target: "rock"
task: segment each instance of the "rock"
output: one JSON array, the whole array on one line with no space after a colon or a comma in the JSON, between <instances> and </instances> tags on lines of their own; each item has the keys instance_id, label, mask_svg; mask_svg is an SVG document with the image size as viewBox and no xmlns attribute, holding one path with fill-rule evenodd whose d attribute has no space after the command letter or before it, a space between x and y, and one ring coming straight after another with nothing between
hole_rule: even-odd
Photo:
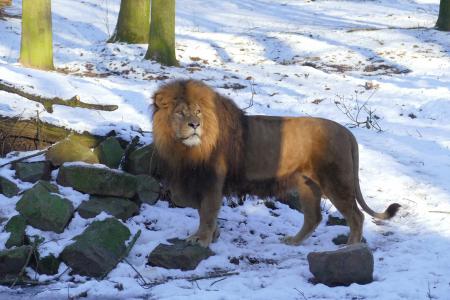
<instances>
[{"instance_id":1,"label":"rock","mask_svg":"<svg viewBox=\"0 0 450 300\"><path fill-rule=\"evenodd\" d=\"M339 235L332 239L332 242L336 245L341 245L346 244L348 239L348 235L342 234ZM363 237L361 242L364 243L366 243L367 242L365 238Z\"/></svg>"},{"instance_id":2,"label":"rock","mask_svg":"<svg viewBox=\"0 0 450 300\"><path fill-rule=\"evenodd\" d=\"M54 186L48 183L39 182L30 189L26 191L16 205L16 209L25 219L28 224L36 228L46 231L53 231L61 234L73 215L74 209L72 203L68 200L58 195L54 194Z\"/></svg>"},{"instance_id":3,"label":"rock","mask_svg":"<svg viewBox=\"0 0 450 300\"><path fill-rule=\"evenodd\" d=\"M143 147L139 148L134 151L130 153L129 157L125 165L124 169L128 172L135 175L143 174L150 175L154 174L156 170L157 161L159 160L154 149L153 144L150 144Z\"/></svg>"},{"instance_id":4,"label":"rock","mask_svg":"<svg viewBox=\"0 0 450 300\"><path fill-rule=\"evenodd\" d=\"M173 245L160 244L149 254L148 265L170 269L193 270L196 268L201 261L215 254L212 250L203 247L199 245L191 245L184 240L176 239L167 240Z\"/></svg>"},{"instance_id":5,"label":"rock","mask_svg":"<svg viewBox=\"0 0 450 300\"><path fill-rule=\"evenodd\" d=\"M126 249L125 242L130 238L130 230L115 218L109 218L102 221L95 221L81 234L74 238L75 242L66 247L60 255L61 259L76 273L82 275L100 278L108 273L114 268L125 253Z\"/></svg>"},{"instance_id":6,"label":"rock","mask_svg":"<svg viewBox=\"0 0 450 300\"><path fill-rule=\"evenodd\" d=\"M298 211L302 213L303 213L301 206L300 200L299 199L299 195L297 191L295 190L289 190L284 196L279 199L280 201L281 202L287 204L290 208Z\"/></svg>"},{"instance_id":7,"label":"rock","mask_svg":"<svg viewBox=\"0 0 450 300\"><path fill-rule=\"evenodd\" d=\"M53 166L59 166L66 162L71 162L80 161L88 163L99 163L99 160L95 153L88 147L73 138L69 137L55 144L49 148L46 154L46 159L50 161Z\"/></svg>"},{"instance_id":8,"label":"rock","mask_svg":"<svg viewBox=\"0 0 450 300\"><path fill-rule=\"evenodd\" d=\"M148 175L138 175L136 176L137 180L137 198L140 202L145 203L152 205L156 203L159 197L160 191L160 185L158 181L152 177Z\"/></svg>"},{"instance_id":9,"label":"rock","mask_svg":"<svg viewBox=\"0 0 450 300\"><path fill-rule=\"evenodd\" d=\"M107 197L91 196L89 200L81 203L77 210L81 217L86 218L92 218L98 215L103 211L115 217L120 219L125 220L139 213L139 208L135 203L130 200L122 198L111 197Z\"/></svg>"},{"instance_id":10,"label":"rock","mask_svg":"<svg viewBox=\"0 0 450 300\"><path fill-rule=\"evenodd\" d=\"M16 215L11 218L5 226L5 228L4 228L6 232L10 232L10 236L7 241L5 245L6 248L10 248L16 246L18 247L24 245L26 238L25 232L26 226L26 220L20 215Z\"/></svg>"},{"instance_id":11,"label":"rock","mask_svg":"<svg viewBox=\"0 0 450 300\"><path fill-rule=\"evenodd\" d=\"M343 285L349 285L353 283L365 284L373 281L373 277L374 261L372 253L366 244L359 243L347 246L341 249L335 251L319 252L310 252L307 257L310 271L314 275L317 282L330 286Z\"/></svg>"},{"instance_id":12,"label":"rock","mask_svg":"<svg viewBox=\"0 0 450 300\"><path fill-rule=\"evenodd\" d=\"M95 151L99 159L100 163L101 163L111 168L118 168L120 164L122 158L124 154L124 150L120 144L117 138L113 137L109 137L99 144Z\"/></svg>"},{"instance_id":13,"label":"rock","mask_svg":"<svg viewBox=\"0 0 450 300\"><path fill-rule=\"evenodd\" d=\"M56 275L58 272L59 267L61 262L52 254L49 255L38 259L33 262L32 267L36 272L40 274L51 275Z\"/></svg>"},{"instance_id":14,"label":"rock","mask_svg":"<svg viewBox=\"0 0 450 300\"><path fill-rule=\"evenodd\" d=\"M53 184L48 181L43 180L39 180L35 185L35 186L39 186L47 190L48 192L53 193L59 193L59 189L57 185Z\"/></svg>"},{"instance_id":15,"label":"rock","mask_svg":"<svg viewBox=\"0 0 450 300\"><path fill-rule=\"evenodd\" d=\"M0 251L0 280L7 278L11 279L17 277L26 263L32 247L28 245L26 246L22 246L7 250Z\"/></svg>"},{"instance_id":16,"label":"rock","mask_svg":"<svg viewBox=\"0 0 450 300\"><path fill-rule=\"evenodd\" d=\"M0 193L6 196L7 197L11 197L15 196L19 193L19 189L15 183L8 179L4 177L0 176Z\"/></svg>"},{"instance_id":17,"label":"rock","mask_svg":"<svg viewBox=\"0 0 450 300\"><path fill-rule=\"evenodd\" d=\"M330 215L329 214L326 224L328 226L336 226L338 225L343 226L347 226L347 223L345 219L343 218L337 217Z\"/></svg>"},{"instance_id":18,"label":"rock","mask_svg":"<svg viewBox=\"0 0 450 300\"><path fill-rule=\"evenodd\" d=\"M131 198L136 194L137 182L136 176L120 171L107 168L102 168L85 165L69 165L63 164L59 170L57 179L57 183L63 186L68 186L73 188L78 191L94 195Z\"/></svg>"},{"instance_id":19,"label":"rock","mask_svg":"<svg viewBox=\"0 0 450 300\"><path fill-rule=\"evenodd\" d=\"M15 169L17 177L21 180L26 182L30 182L34 183L41 179L46 180L50 180L51 176L51 167L50 162L46 161L39 161L37 162L18 162L13 164L13 168Z\"/></svg>"}]
</instances>

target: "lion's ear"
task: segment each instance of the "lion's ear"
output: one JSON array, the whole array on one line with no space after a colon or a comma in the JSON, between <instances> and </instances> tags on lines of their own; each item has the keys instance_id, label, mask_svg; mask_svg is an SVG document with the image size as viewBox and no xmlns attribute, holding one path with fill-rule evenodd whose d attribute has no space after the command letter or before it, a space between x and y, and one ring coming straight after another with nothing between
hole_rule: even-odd
<instances>
[{"instance_id":1,"label":"lion's ear","mask_svg":"<svg viewBox=\"0 0 450 300\"><path fill-rule=\"evenodd\" d=\"M172 100L165 97L160 93L155 93L153 97L153 102L156 107L162 109L167 108L172 102Z\"/></svg>"}]
</instances>

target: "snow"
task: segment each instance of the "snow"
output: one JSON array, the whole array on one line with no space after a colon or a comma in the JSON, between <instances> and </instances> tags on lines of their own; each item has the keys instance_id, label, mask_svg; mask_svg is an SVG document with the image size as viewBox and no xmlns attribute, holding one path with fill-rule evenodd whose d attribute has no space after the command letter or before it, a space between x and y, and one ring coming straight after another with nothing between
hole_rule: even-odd
<instances>
[{"instance_id":1,"label":"snow","mask_svg":"<svg viewBox=\"0 0 450 300\"><path fill-rule=\"evenodd\" d=\"M403 205L398 215L390 221L374 221L366 214L363 233L375 257L374 283L330 288L321 284L312 284L306 256L309 252L337 249L331 239L349 230L342 226L326 226L324 221L303 245L295 247L280 244L279 237L295 233L301 226L303 215L280 203L273 212L259 199L252 199L233 209L224 205L220 213L221 237L210 247L217 255L202 262L196 270L185 272L146 266L146 257L158 244L174 237L185 238L196 229L199 220L194 209L169 208L166 202L159 202L154 206L142 205L140 214L125 222L134 235L141 228L142 234L127 259L148 282L174 278L147 290L140 286L131 267L123 262L102 281L64 274L55 284L29 289L11 289L0 286L0 299L74 297L86 291L89 298L158 299L450 299L450 146L450 33L432 29L437 18L439 0L315 1L273 0L224 1L178 0L176 20L177 57L182 67L162 67L156 63L143 60L147 45L105 44L114 29L120 4L119 0L85 1L53 0L54 61L58 71L46 72L24 68L17 63L20 46L20 19L0 20L0 80L25 88L27 92L68 99L78 94L83 102L119 105L118 111L110 112L55 106L53 113L47 113L40 104L0 91L0 115L34 118L39 110L41 120L80 131L105 134L114 129L120 136L129 140L138 134L145 143L151 142L151 95L160 84L174 78L193 78L202 80L233 99L250 114L291 115L307 115L330 118L343 124L352 123L333 102L342 100L352 112L363 103L378 116L382 132L361 128L351 128L359 143L361 188L367 202L374 210L381 211L394 201ZM46 254L57 254L94 220L105 218L105 213L87 221L76 214L62 235L41 231L28 226L27 234L40 234L48 241L40 250ZM8 198L0 196L0 219L13 217L19 196ZM240 273L229 277L189 281L185 278L204 275L217 269ZM89 197L68 188L60 188L62 194L77 205ZM329 201L323 199L323 216L338 214ZM29 275L43 281L53 277L38 275L28 268ZM1 175L13 179L13 172L5 167L0 170ZM11 13L20 13L21 1L14 1ZM0 232L0 249L10 234ZM232 264L228 259L242 256L239 266ZM16 181L22 191L33 185ZM225 88L237 84L243 85L242 89ZM0 160L3 164L13 157ZM67 268L62 264L60 274Z\"/></svg>"}]
</instances>

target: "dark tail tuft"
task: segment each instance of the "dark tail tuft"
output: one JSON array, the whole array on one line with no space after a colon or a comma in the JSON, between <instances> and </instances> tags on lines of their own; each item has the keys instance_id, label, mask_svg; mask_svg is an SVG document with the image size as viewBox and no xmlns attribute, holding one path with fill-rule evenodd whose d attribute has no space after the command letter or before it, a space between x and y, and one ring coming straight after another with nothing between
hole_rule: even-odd
<instances>
[{"instance_id":1,"label":"dark tail tuft","mask_svg":"<svg viewBox=\"0 0 450 300\"><path fill-rule=\"evenodd\" d=\"M387 219L389 219L395 216L401 206L401 205L397 203L394 203L390 205L389 206L386 210L385 213L387 215Z\"/></svg>"}]
</instances>

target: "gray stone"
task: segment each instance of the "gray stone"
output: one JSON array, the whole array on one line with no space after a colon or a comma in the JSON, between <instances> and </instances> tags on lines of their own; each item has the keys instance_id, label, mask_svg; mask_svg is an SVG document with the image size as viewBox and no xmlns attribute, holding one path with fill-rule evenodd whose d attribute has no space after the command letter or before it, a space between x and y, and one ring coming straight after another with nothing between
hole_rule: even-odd
<instances>
[{"instance_id":1,"label":"gray stone","mask_svg":"<svg viewBox=\"0 0 450 300\"><path fill-rule=\"evenodd\" d=\"M152 144L150 144L143 147L139 148L132 152L131 152L125 165L125 170L132 174L138 175L140 174L153 175L155 172L158 160L159 160Z\"/></svg>"},{"instance_id":2,"label":"gray stone","mask_svg":"<svg viewBox=\"0 0 450 300\"><path fill-rule=\"evenodd\" d=\"M73 162L80 161L88 163L99 163L99 160L96 154L88 147L84 145L78 141L74 138L67 138L50 147L46 153L46 159L50 161L53 166L59 166L66 162Z\"/></svg>"},{"instance_id":3,"label":"gray stone","mask_svg":"<svg viewBox=\"0 0 450 300\"><path fill-rule=\"evenodd\" d=\"M53 231L61 234L73 215L74 209L72 203L68 200L60 196L53 193L55 187L49 183L39 182L30 189L26 191L16 205L17 210L25 219L28 224L36 228L46 231Z\"/></svg>"},{"instance_id":4,"label":"gray stone","mask_svg":"<svg viewBox=\"0 0 450 300\"><path fill-rule=\"evenodd\" d=\"M158 181L152 177L148 175L138 175L136 176L137 180L137 198L140 202L145 203L152 205L156 203L159 197L160 191L160 185Z\"/></svg>"},{"instance_id":5,"label":"gray stone","mask_svg":"<svg viewBox=\"0 0 450 300\"><path fill-rule=\"evenodd\" d=\"M111 168L118 168L119 165L124 154L124 150L120 144L117 138L113 137L109 137L99 144L95 150L100 162L101 163Z\"/></svg>"},{"instance_id":6,"label":"gray stone","mask_svg":"<svg viewBox=\"0 0 450 300\"><path fill-rule=\"evenodd\" d=\"M100 278L108 273L114 268L125 253L126 249L125 243L131 235L129 229L116 219L110 218L101 221L95 221L81 234L74 238L75 242L66 247L59 257L76 273L82 275Z\"/></svg>"},{"instance_id":7,"label":"gray stone","mask_svg":"<svg viewBox=\"0 0 450 300\"><path fill-rule=\"evenodd\" d=\"M15 183L8 179L4 177L0 176L0 193L6 196L7 197L11 197L15 196L19 193L19 189Z\"/></svg>"},{"instance_id":8,"label":"gray stone","mask_svg":"<svg viewBox=\"0 0 450 300\"><path fill-rule=\"evenodd\" d=\"M347 226L347 222L346 221L344 218L337 217L330 215L329 214L326 224L328 226Z\"/></svg>"},{"instance_id":9,"label":"gray stone","mask_svg":"<svg viewBox=\"0 0 450 300\"><path fill-rule=\"evenodd\" d=\"M341 245L346 244L349 236L345 234L341 234L332 239L332 242L336 245ZM366 239L363 237L361 242L364 243L366 243Z\"/></svg>"},{"instance_id":10,"label":"gray stone","mask_svg":"<svg viewBox=\"0 0 450 300\"><path fill-rule=\"evenodd\" d=\"M0 251L0 280L5 279L5 278L10 279L18 276L22 269L25 265L27 261L28 256L32 248L33 247L26 245L28 246L24 246L18 247L12 249Z\"/></svg>"},{"instance_id":11,"label":"gray stone","mask_svg":"<svg viewBox=\"0 0 450 300\"><path fill-rule=\"evenodd\" d=\"M137 204L128 199L112 197L107 197L91 196L89 200L81 203L77 210L81 217L86 218L92 218L98 215L103 211L114 216L115 217L120 219L125 220L139 213L139 208Z\"/></svg>"},{"instance_id":12,"label":"gray stone","mask_svg":"<svg viewBox=\"0 0 450 300\"><path fill-rule=\"evenodd\" d=\"M52 254L49 255L41 258L40 258L33 263L32 267L37 273L41 274L52 275L57 275L60 264L60 260Z\"/></svg>"},{"instance_id":13,"label":"gray stone","mask_svg":"<svg viewBox=\"0 0 450 300\"><path fill-rule=\"evenodd\" d=\"M51 166L50 162L46 161L39 161L37 162L18 162L13 164L13 168L15 169L17 177L21 180L26 182L30 182L34 183L41 179L46 180L50 180L51 176Z\"/></svg>"},{"instance_id":14,"label":"gray stone","mask_svg":"<svg viewBox=\"0 0 450 300\"><path fill-rule=\"evenodd\" d=\"M85 165L69 165L63 164L59 170L57 179L57 183L63 186L68 186L73 188L78 191L94 195L132 198L136 193L137 185L137 181L136 177L130 174L120 171L107 168L102 168Z\"/></svg>"},{"instance_id":15,"label":"gray stone","mask_svg":"<svg viewBox=\"0 0 450 300\"><path fill-rule=\"evenodd\" d=\"M193 270L196 268L201 261L215 254L212 250L203 247L199 245L191 245L184 240L176 239L172 239L168 241L173 245L160 244L149 254L148 265L170 269Z\"/></svg>"},{"instance_id":16,"label":"gray stone","mask_svg":"<svg viewBox=\"0 0 450 300\"><path fill-rule=\"evenodd\" d=\"M310 271L314 275L316 282L322 283L329 286L345 285L349 285L353 283L366 284L373 281L373 277L374 261L372 253L366 244L359 243L347 246L341 249L335 251L317 252L310 252L307 257Z\"/></svg>"},{"instance_id":17,"label":"gray stone","mask_svg":"<svg viewBox=\"0 0 450 300\"><path fill-rule=\"evenodd\" d=\"M10 233L10 236L7 241L5 245L6 248L10 248L16 246L20 246L24 245L26 238L25 232L26 226L26 220L20 215L16 215L11 218L5 226L5 231Z\"/></svg>"}]
</instances>

